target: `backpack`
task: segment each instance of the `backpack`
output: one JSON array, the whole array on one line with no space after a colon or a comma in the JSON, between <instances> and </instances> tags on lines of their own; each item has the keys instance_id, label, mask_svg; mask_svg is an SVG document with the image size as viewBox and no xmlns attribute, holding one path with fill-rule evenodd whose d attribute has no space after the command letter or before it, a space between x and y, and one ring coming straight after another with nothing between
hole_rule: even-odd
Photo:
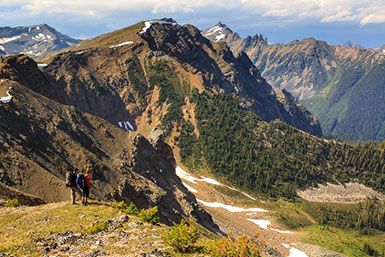
<instances>
[{"instance_id":1,"label":"backpack","mask_svg":"<svg viewBox=\"0 0 385 257\"><path fill-rule=\"evenodd\" d=\"M76 184L79 189L83 189L84 187L84 181L85 179L84 174L80 173L78 173L76 179Z\"/></svg>"},{"instance_id":2,"label":"backpack","mask_svg":"<svg viewBox=\"0 0 385 257\"><path fill-rule=\"evenodd\" d=\"M68 187L75 187L76 185L76 176L72 171L71 173L70 171L66 173L66 180L65 180L67 188Z\"/></svg>"}]
</instances>

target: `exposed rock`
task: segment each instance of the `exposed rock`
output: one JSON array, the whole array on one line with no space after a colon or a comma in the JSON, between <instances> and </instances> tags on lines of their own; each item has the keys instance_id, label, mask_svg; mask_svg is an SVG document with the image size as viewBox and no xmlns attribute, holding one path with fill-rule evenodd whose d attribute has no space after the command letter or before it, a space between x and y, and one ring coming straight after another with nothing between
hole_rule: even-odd
<instances>
[{"instance_id":1,"label":"exposed rock","mask_svg":"<svg viewBox=\"0 0 385 257\"><path fill-rule=\"evenodd\" d=\"M369 198L376 198L380 200L385 200L385 196L381 193L377 192L371 188L367 187L364 185L357 183L347 183L344 185L336 185L328 183L325 185L318 185L318 188L313 188L298 192L298 195L302 198L309 201L318 202L324 202L347 203L354 203L367 200Z\"/></svg>"},{"instance_id":2,"label":"exposed rock","mask_svg":"<svg viewBox=\"0 0 385 257\"><path fill-rule=\"evenodd\" d=\"M122 224L127 222L129 219L130 218L126 215L121 215L123 216L119 216L112 219L111 221L114 223Z\"/></svg>"},{"instance_id":3,"label":"exposed rock","mask_svg":"<svg viewBox=\"0 0 385 257\"><path fill-rule=\"evenodd\" d=\"M300 243L301 244L295 244L295 248L296 248L304 252L310 257L346 257L346 255L327 249L322 247L313 245Z\"/></svg>"}]
</instances>

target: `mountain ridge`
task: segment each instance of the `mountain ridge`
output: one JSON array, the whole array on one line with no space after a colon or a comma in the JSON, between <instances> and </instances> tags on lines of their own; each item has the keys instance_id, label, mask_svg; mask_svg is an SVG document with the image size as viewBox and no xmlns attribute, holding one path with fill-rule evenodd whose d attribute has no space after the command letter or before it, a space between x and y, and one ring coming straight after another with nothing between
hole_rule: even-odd
<instances>
[{"instance_id":1,"label":"mountain ridge","mask_svg":"<svg viewBox=\"0 0 385 257\"><path fill-rule=\"evenodd\" d=\"M381 115L383 88L384 83L380 75L385 64L385 55L377 50L362 48L349 48L344 46L330 45L323 41L312 38L291 41L287 44L268 44L267 39L262 36L258 36L259 40L254 40L252 44L246 44L250 37L233 40L231 35L227 35L221 41L226 42L235 54L244 51L250 58L266 79L275 89L284 88L293 94L308 110L312 112L319 121L323 130L327 134L332 134L343 139L352 141L369 140L381 141L385 138L383 132L383 122L385 117ZM369 99L377 108L373 108L369 105L364 103L361 99ZM357 115L364 118L355 119ZM208 29L202 33L207 33ZM377 91L375 95L373 90Z\"/></svg>"},{"instance_id":2,"label":"mountain ridge","mask_svg":"<svg viewBox=\"0 0 385 257\"><path fill-rule=\"evenodd\" d=\"M182 101L192 86L200 88L211 88L217 92L234 93L243 98L246 106L254 111L264 119L269 120L279 118L291 124L316 135L323 134L317 122L309 112L298 111L302 118L298 120L285 110L283 104L278 101L273 90L260 75L258 71L253 65L246 55L240 55L235 58L225 44L212 44L200 34L198 29L190 25L181 26L173 22L162 21L149 21L149 27L143 32L146 27L146 22L139 23L130 27L89 40L83 42L73 48L69 48L67 53L59 53L48 58L49 65L43 70L51 74L52 78L56 76L51 82L60 88L73 86L65 73L63 65L71 65L78 72L83 72L77 76L87 84L106 84L106 98L111 94L118 95L109 84L113 83L117 80L121 80L125 83L132 84L133 80L140 81L142 98L156 85L145 85L152 82L146 77L155 60L159 59L163 62L178 68L173 74L175 83L183 83L177 86L183 89L178 96ZM120 55L120 66L112 69L123 69L129 65L136 69L136 74L126 75L109 74L108 77L115 77L113 81L101 81L100 75L93 75L97 68L90 70L86 61L91 57L92 52L94 60L98 59L99 65L114 56ZM128 45L112 48L110 47L119 44L125 43ZM125 119L132 118L132 114L126 113ZM132 53L140 57L139 59L131 58ZM94 77L94 81L90 81L90 77ZM135 95L134 89L130 95ZM125 104L127 109L127 100L124 100ZM118 122L117 117L113 122ZM56 74L61 74L59 78Z\"/></svg>"},{"instance_id":3,"label":"mountain ridge","mask_svg":"<svg viewBox=\"0 0 385 257\"><path fill-rule=\"evenodd\" d=\"M68 47L78 43L82 40L75 39L63 34L46 24L38 24L40 25L11 27L0 27L0 55L26 54L34 58L41 56L43 56L49 52Z\"/></svg>"}]
</instances>

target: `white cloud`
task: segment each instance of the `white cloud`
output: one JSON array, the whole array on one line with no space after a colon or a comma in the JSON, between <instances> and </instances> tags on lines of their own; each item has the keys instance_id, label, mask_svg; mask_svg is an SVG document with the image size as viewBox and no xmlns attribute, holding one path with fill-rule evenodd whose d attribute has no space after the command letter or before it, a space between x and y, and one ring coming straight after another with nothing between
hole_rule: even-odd
<instances>
[{"instance_id":1,"label":"white cloud","mask_svg":"<svg viewBox=\"0 0 385 257\"><path fill-rule=\"evenodd\" d=\"M125 12L135 12L142 11L154 14L195 13L199 15L202 10L233 10L235 15L239 14L246 15L259 15L270 20L278 20L295 21L299 22L305 19L314 19L323 22L343 22L350 21L359 23L362 25L373 23L385 23L385 0L289 0L213 0L209 1L201 0L110 0L55 0L0 0L0 7L15 7L20 11L28 12L29 15L36 16L43 14L65 14L100 18L107 17L114 17L115 14Z\"/></svg>"},{"instance_id":2,"label":"white cloud","mask_svg":"<svg viewBox=\"0 0 385 257\"><path fill-rule=\"evenodd\" d=\"M342 21L353 21L355 18L350 11L344 10L339 12L334 15L329 16L322 19L321 22L325 22Z\"/></svg>"}]
</instances>

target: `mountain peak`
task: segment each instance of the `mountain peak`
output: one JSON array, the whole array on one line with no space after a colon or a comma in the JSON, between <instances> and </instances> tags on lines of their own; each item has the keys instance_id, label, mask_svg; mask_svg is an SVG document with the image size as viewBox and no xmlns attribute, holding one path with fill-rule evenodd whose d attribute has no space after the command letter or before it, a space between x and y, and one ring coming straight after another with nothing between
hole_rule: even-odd
<instances>
[{"instance_id":1,"label":"mountain peak","mask_svg":"<svg viewBox=\"0 0 385 257\"><path fill-rule=\"evenodd\" d=\"M233 31L228 27L220 21L217 24L212 27L211 27L206 30L202 31L202 35L209 39L210 40L216 42L223 41L229 36L234 35Z\"/></svg>"},{"instance_id":2,"label":"mountain peak","mask_svg":"<svg viewBox=\"0 0 385 257\"><path fill-rule=\"evenodd\" d=\"M344 46L348 48L364 48L364 47L360 45L350 41L348 41L342 44L342 46Z\"/></svg>"}]
</instances>

